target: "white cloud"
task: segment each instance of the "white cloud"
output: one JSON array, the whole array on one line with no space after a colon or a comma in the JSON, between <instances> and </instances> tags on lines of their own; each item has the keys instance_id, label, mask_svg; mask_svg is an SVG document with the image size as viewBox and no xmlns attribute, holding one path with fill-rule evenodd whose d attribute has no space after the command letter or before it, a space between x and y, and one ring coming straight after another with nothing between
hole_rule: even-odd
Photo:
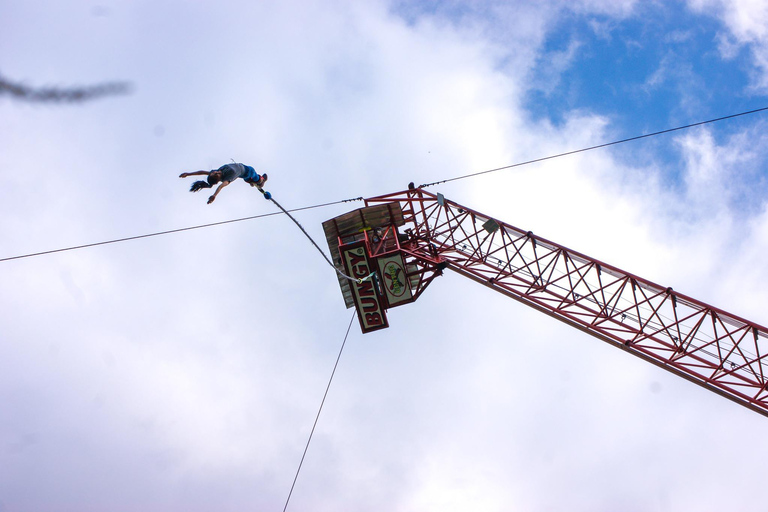
<instances>
[{"instance_id":1,"label":"white cloud","mask_svg":"<svg viewBox=\"0 0 768 512\"><path fill-rule=\"evenodd\" d=\"M381 4L306 2L187 8L173 3L114 5L108 16L90 17L91 5L77 4L52 16L32 8L13 30L76 30L98 35L99 67L78 61L89 74L126 67L137 84L135 96L69 110L0 103L8 136L1 141L0 163L9 179L0 191L1 251L16 254L275 211L248 187L231 186L210 207L176 175L183 170L212 167L233 158L253 162L270 173L269 189L286 208L404 188L408 181L431 181L612 140L612 121L585 111L566 113L563 125L529 121L520 102L542 41L562 6L491 4L495 18L419 15L407 22ZM14 411L0 416L0 501L9 510L148 510L275 509L283 505L351 313L344 309L333 273L293 224L282 216L8 263L0 296L0 409ZM718 506L746 509L754 502L762 473L751 453L766 447L762 438L732 433L758 431L765 419L451 273L437 280L417 303L390 311L391 329L362 337L354 326L292 499L290 510L492 510L697 509ZM432 188L459 202L642 275L756 318L763 314L768 214L753 185L764 158L759 126L724 141L701 131L678 139L687 163L680 188L669 190L659 162L640 169L617 162L610 151L588 153ZM8 60L11 68L60 73L67 65L21 49ZM308 231L322 241L321 221L361 205L351 203L296 214ZM583 2L572 9L616 16L631 16L633 3ZM81 54L95 42L62 38L56 55ZM713 460L733 468L727 474L711 472Z\"/></svg>"}]
</instances>

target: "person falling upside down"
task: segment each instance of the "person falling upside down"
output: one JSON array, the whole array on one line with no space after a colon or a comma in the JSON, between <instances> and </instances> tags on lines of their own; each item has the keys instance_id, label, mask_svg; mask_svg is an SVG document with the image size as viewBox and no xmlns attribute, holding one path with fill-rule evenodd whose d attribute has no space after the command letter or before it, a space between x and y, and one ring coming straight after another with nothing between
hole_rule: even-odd
<instances>
[{"instance_id":1,"label":"person falling upside down","mask_svg":"<svg viewBox=\"0 0 768 512\"><path fill-rule=\"evenodd\" d=\"M255 171L253 167L239 163L233 163L231 164L226 164L215 170L207 171L202 170L188 173L181 173L179 177L184 178L191 176L206 175L207 179L204 181L200 180L193 183L190 188L190 192L196 192L204 188L210 188L217 183L221 183L208 199L207 204L211 204L222 189L237 179L241 178L252 186L256 186L261 190L268 177L266 173L260 175Z\"/></svg>"}]
</instances>

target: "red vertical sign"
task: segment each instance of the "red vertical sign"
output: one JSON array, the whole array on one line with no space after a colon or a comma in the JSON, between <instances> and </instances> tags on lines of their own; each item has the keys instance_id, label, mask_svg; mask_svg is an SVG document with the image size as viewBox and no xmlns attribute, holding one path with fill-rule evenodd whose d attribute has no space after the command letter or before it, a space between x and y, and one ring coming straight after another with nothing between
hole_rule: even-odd
<instances>
[{"instance_id":1,"label":"red vertical sign","mask_svg":"<svg viewBox=\"0 0 768 512\"><path fill-rule=\"evenodd\" d=\"M371 276L374 269L370 264L366 254L364 243L360 241L345 245L339 247L343 262L349 276L364 281L349 281L355 305L363 334L389 327L385 312Z\"/></svg>"}]
</instances>

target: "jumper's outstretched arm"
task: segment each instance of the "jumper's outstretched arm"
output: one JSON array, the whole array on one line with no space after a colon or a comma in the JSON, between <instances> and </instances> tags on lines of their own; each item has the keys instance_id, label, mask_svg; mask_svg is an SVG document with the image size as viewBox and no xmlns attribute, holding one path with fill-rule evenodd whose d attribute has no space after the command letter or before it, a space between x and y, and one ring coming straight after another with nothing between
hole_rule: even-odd
<instances>
[{"instance_id":1,"label":"jumper's outstretched arm","mask_svg":"<svg viewBox=\"0 0 768 512\"><path fill-rule=\"evenodd\" d=\"M209 175L211 171L206 171L200 170L202 171L189 172L185 172L180 174L179 177L181 178L185 178L190 176L203 175Z\"/></svg>"},{"instance_id":2,"label":"jumper's outstretched arm","mask_svg":"<svg viewBox=\"0 0 768 512\"><path fill-rule=\"evenodd\" d=\"M207 202L207 204L211 204L216 198L216 197L223 188L231 183L231 182L227 181L223 181L217 188L213 195L210 196Z\"/></svg>"}]
</instances>

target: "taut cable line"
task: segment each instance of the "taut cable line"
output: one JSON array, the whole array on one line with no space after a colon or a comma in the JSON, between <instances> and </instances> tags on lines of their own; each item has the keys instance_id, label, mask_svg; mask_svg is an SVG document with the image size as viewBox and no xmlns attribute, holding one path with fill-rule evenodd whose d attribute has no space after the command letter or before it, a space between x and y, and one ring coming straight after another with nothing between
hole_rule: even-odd
<instances>
[{"instance_id":1,"label":"taut cable line","mask_svg":"<svg viewBox=\"0 0 768 512\"><path fill-rule=\"evenodd\" d=\"M352 316L335 363L328 383L318 411L299 464L284 507L283 512L286 512L289 502L298 478L302 466L305 458L321 413L324 403L326 399L343 351L353 322L357 313L354 311Z\"/></svg>"},{"instance_id":2,"label":"taut cable line","mask_svg":"<svg viewBox=\"0 0 768 512\"><path fill-rule=\"evenodd\" d=\"M227 224L271 216L279 215L283 212L273 212L271 213L263 214L217 222L182 228L152 233L87 244L21 255L9 257L0 258L0 262L4 262L14 260L57 253L110 244L175 233ZM362 200L362 196L358 198L348 199L293 209L289 210L293 212L323 207L353 201Z\"/></svg>"},{"instance_id":3,"label":"taut cable line","mask_svg":"<svg viewBox=\"0 0 768 512\"><path fill-rule=\"evenodd\" d=\"M669 133L766 111L768 107L760 108L729 115L646 134L623 139L526 161L492 169L481 171L421 185L418 187L423 188L499 171L513 168L584 152ZM63 248L9 257L0 258L0 263L8 261L80 249L162 235L232 223L280 214L276 212L235 219L159 232ZM327 206L341 203L362 200L362 197L354 198L288 210L283 210L279 204L274 202L285 213L293 212ZM355 280L343 274L331 263L335 270L344 277ZM302 230L306 234L304 230L292 216L288 215ZM325 254L320 251L326 259Z\"/></svg>"},{"instance_id":4,"label":"taut cable line","mask_svg":"<svg viewBox=\"0 0 768 512\"><path fill-rule=\"evenodd\" d=\"M623 139L576 150L566 152L496 168L463 175L448 179L420 185L420 188L422 188L490 173L522 166L557 158L593 150L610 146L660 135L726 120L738 117L761 112L768 110L768 106L752 110L708 120L646 134Z\"/></svg>"}]
</instances>

